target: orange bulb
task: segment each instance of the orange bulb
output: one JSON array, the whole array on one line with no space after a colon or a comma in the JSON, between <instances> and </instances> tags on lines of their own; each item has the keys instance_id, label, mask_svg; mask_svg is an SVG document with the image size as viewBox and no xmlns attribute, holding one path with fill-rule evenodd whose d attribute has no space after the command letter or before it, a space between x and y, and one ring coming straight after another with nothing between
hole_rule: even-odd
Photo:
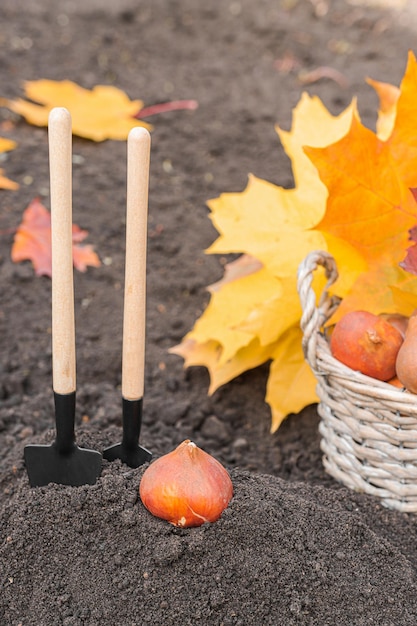
<instances>
[{"instance_id":1,"label":"orange bulb","mask_svg":"<svg viewBox=\"0 0 417 626\"><path fill-rule=\"evenodd\" d=\"M366 311L358 310L346 313L336 324L330 339L330 347L332 355L342 363L354 370L379 380L387 381L396 375L396 359L404 340L400 331L382 317Z\"/></svg>"},{"instance_id":2,"label":"orange bulb","mask_svg":"<svg viewBox=\"0 0 417 626\"><path fill-rule=\"evenodd\" d=\"M199 526L206 522L216 522L232 498L233 488L231 480L227 471L220 463L189 440L185 440L176 449L153 462L144 472L140 485L140 497L145 507L155 516L166 520L176 526L183 527Z\"/></svg>"}]
</instances>

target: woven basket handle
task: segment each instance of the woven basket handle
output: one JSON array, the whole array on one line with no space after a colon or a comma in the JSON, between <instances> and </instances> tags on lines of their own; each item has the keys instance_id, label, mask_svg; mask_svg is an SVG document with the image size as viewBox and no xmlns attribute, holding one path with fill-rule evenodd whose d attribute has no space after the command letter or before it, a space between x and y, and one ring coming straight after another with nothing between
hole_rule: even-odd
<instances>
[{"instance_id":1,"label":"woven basket handle","mask_svg":"<svg viewBox=\"0 0 417 626\"><path fill-rule=\"evenodd\" d=\"M328 291L329 287L338 279L338 273L336 263L332 255L324 251L315 251L308 254L299 267L297 278L297 287L303 312L300 323L303 334L302 347L306 358L312 368L316 369L316 351L318 334L320 330L325 323L332 315L340 303L340 299L336 296L329 296ZM327 281L325 288L319 300L318 305L316 305L316 295L312 287L313 277L314 273L318 268L318 266L322 266L325 270Z\"/></svg>"}]
</instances>

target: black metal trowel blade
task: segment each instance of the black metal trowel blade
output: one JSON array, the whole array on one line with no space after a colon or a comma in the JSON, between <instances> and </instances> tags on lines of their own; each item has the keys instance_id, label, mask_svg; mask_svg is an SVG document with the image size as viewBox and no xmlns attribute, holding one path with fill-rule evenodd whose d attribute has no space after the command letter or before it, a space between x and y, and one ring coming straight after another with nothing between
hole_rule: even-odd
<instances>
[{"instance_id":1,"label":"black metal trowel blade","mask_svg":"<svg viewBox=\"0 0 417 626\"><path fill-rule=\"evenodd\" d=\"M123 435L121 443L115 444L104 450L103 457L110 462L119 459L124 463L133 468L137 468L152 459L152 453L145 448L140 446L138 442L140 433L142 417L142 399L136 400L128 400L123 397L123 413L122 417L123 427Z\"/></svg>"},{"instance_id":2,"label":"black metal trowel blade","mask_svg":"<svg viewBox=\"0 0 417 626\"><path fill-rule=\"evenodd\" d=\"M74 486L80 486L86 484L94 484L101 473L102 463L102 458L100 453L96 451L80 448L74 444L73 449L65 454L59 451L55 444L49 445L37 445L33 444L25 447L24 456L31 487L43 486L52 483Z\"/></svg>"},{"instance_id":3,"label":"black metal trowel blade","mask_svg":"<svg viewBox=\"0 0 417 626\"><path fill-rule=\"evenodd\" d=\"M86 484L94 484L101 473L102 463L102 455L97 451L81 448L76 445L74 431L75 407L75 392L68 394L60 394L54 393L56 426L56 440L50 445L29 444L24 448L24 457L31 487L43 486L52 483L74 486L80 486Z\"/></svg>"}]
</instances>

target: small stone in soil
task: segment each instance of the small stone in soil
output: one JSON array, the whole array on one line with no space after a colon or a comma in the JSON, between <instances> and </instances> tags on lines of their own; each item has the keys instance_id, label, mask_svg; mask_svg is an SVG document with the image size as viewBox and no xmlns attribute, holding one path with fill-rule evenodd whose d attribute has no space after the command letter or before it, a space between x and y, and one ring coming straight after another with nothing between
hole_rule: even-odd
<instances>
[{"instance_id":1,"label":"small stone in soil","mask_svg":"<svg viewBox=\"0 0 417 626\"><path fill-rule=\"evenodd\" d=\"M201 431L204 437L211 438L217 441L222 442L227 442L230 438L229 432L226 425L215 415L209 415L205 420L202 426Z\"/></svg>"}]
</instances>

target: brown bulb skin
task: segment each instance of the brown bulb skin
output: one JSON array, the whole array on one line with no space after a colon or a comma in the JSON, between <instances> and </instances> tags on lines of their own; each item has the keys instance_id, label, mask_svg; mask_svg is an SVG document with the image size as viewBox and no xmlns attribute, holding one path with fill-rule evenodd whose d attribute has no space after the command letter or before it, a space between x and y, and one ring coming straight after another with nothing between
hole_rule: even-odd
<instances>
[{"instance_id":1,"label":"brown bulb skin","mask_svg":"<svg viewBox=\"0 0 417 626\"><path fill-rule=\"evenodd\" d=\"M215 459L189 440L185 440L176 449L153 462L144 472L140 485L140 497L145 507L155 516L166 520L172 524L183 528L196 526L217 521L233 496L233 485L227 470Z\"/></svg>"},{"instance_id":2,"label":"brown bulb skin","mask_svg":"<svg viewBox=\"0 0 417 626\"><path fill-rule=\"evenodd\" d=\"M397 329L401 334L404 339L408 327L409 317L405 315L397 313L383 313L378 316L384 319Z\"/></svg>"},{"instance_id":3,"label":"brown bulb skin","mask_svg":"<svg viewBox=\"0 0 417 626\"><path fill-rule=\"evenodd\" d=\"M417 393L417 316L412 315L409 320L408 326L404 341L398 354L396 364L396 375L406 389L413 393Z\"/></svg>"}]
</instances>

